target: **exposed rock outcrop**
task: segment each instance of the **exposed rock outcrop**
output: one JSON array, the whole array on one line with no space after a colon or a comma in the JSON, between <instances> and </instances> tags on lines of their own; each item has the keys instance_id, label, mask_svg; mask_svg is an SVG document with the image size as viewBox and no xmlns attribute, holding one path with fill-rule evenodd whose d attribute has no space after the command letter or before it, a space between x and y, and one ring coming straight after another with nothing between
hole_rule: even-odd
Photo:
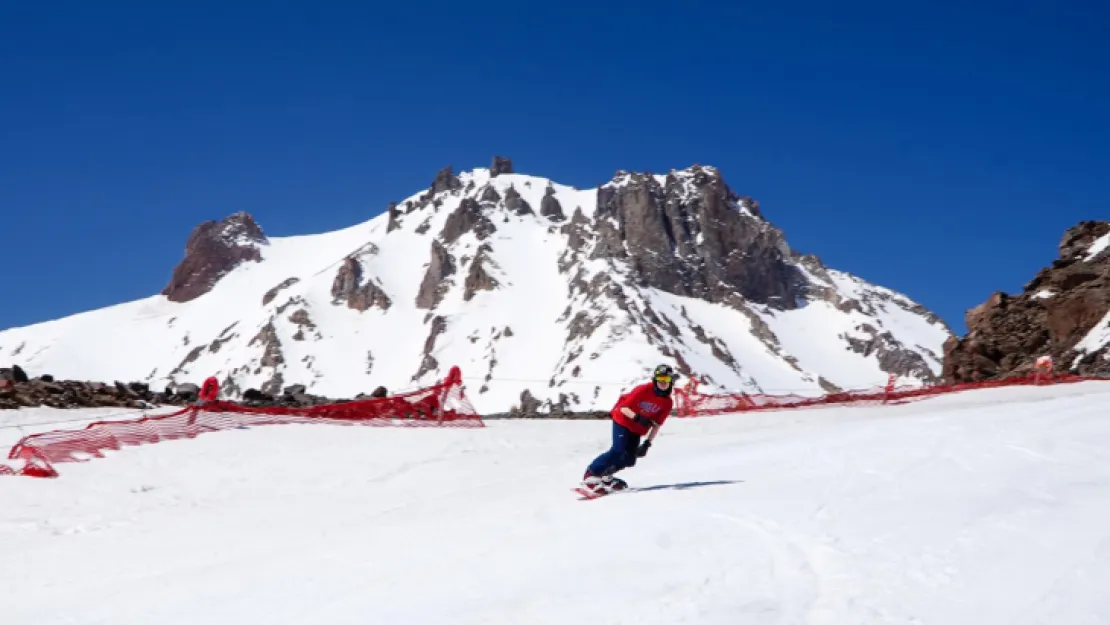
<instances>
[{"instance_id":1,"label":"exposed rock outcrop","mask_svg":"<svg viewBox=\"0 0 1110 625\"><path fill-rule=\"evenodd\" d=\"M292 338L297 341L302 341L306 339L306 332L312 332L315 339L319 340L323 338L316 325L312 320L307 310L303 308L297 310L288 317L289 321L298 326L298 329Z\"/></svg>"},{"instance_id":2,"label":"exposed rock outcrop","mask_svg":"<svg viewBox=\"0 0 1110 625\"><path fill-rule=\"evenodd\" d=\"M0 377L0 410L11 410L29 407L49 407L61 409L76 409L104 407L141 410L167 406L187 406L197 402L199 387L195 382L172 385L161 391L153 392L148 384L137 382L118 382L111 383L69 380L56 381L50 374L18 382ZM248 407L277 407L298 408L339 404L366 399L388 398L388 390L380 385L370 394L359 393L355 398L335 398L308 393L306 385L297 383L284 388L267 385L266 390L247 388L239 400L220 399ZM522 417L537 417L583 419L602 419L608 416L604 411L576 412L566 409L567 395L560 395L560 401L529 401L523 410L518 408L509 413L488 415L487 418ZM236 387L229 378L220 385L227 392Z\"/></svg>"},{"instance_id":3,"label":"exposed rock outcrop","mask_svg":"<svg viewBox=\"0 0 1110 625\"><path fill-rule=\"evenodd\" d=\"M564 221L566 218L560 203L555 196L554 187L548 186L545 191L545 195L541 201L540 212L541 215L553 221Z\"/></svg>"},{"instance_id":4,"label":"exposed rock outcrop","mask_svg":"<svg viewBox=\"0 0 1110 625\"><path fill-rule=\"evenodd\" d=\"M452 166L448 166L437 172L430 190L432 195L444 192L458 190L462 188L461 180L454 174Z\"/></svg>"},{"instance_id":5,"label":"exposed rock outcrop","mask_svg":"<svg viewBox=\"0 0 1110 625\"><path fill-rule=\"evenodd\" d=\"M174 302L187 302L207 293L223 276L244 262L261 261L259 246L268 244L266 237L251 215L240 211L219 222L213 221L205 222L196 227L187 240L184 260L173 270L170 282L161 293Z\"/></svg>"},{"instance_id":6,"label":"exposed rock outcrop","mask_svg":"<svg viewBox=\"0 0 1110 625\"><path fill-rule=\"evenodd\" d=\"M438 337L446 331L447 327L447 321L445 317L437 315L432 318L429 333L424 345L422 362L418 370L411 379L414 381L419 380L423 375L436 369L439 365L438 361L433 355Z\"/></svg>"},{"instance_id":7,"label":"exposed rock outcrop","mask_svg":"<svg viewBox=\"0 0 1110 625\"><path fill-rule=\"evenodd\" d=\"M543 403L533 396L530 390L526 389L521 393L520 400L520 405L516 412L523 413L534 413L538 412Z\"/></svg>"},{"instance_id":8,"label":"exposed rock outcrop","mask_svg":"<svg viewBox=\"0 0 1110 625\"><path fill-rule=\"evenodd\" d=\"M479 197L480 203L491 205L495 205L503 199L494 186L487 184L483 189Z\"/></svg>"},{"instance_id":9,"label":"exposed rock outcrop","mask_svg":"<svg viewBox=\"0 0 1110 625\"><path fill-rule=\"evenodd\" d=\"M944 378L954 382L976 381L1031 373L1039 356L1052 356L1057 371L1071 371L1085 375L1110 374L1107 345L1094 345L1092 350L1075 348L1099 323L1107 323L1110 303L1110 238L1110 221L1084 221L1066 231L1059 245L1059 256L1050 266L1043 268L1016 296L996 291L984 303L967 311L965 318L969 332L963 337L952 337L944 346Z\"/></svg>"},{"instance_id":10,"label":"exposed rock outcrop","mask_svg":"<svg viewBox=\"0 0 1110 625\"><path fill-rule=\"evenodd\" d=\"M499 285L498 281L491 276L487 270L486 265L494 263L490 255L492 248L487 245L483 245L476 256L472 261L464 283L464 292L463 297L464 301L470 301L480 291L494 291Z\"/></svg>"},{"instance_id":11,"label":"exposed rock outcrop","mask_svg":"<svg viewBox=\"0 0 1110 625\"><path fill-rule=\"evenodd\" d=\"M42 406L67 409L79 408L112 407L140 409L160 405L182 405L196 399L196 393L179 393L172 389L159 393L152 392L147 384L136 382L125 383L121 382L110 383L68 380L57 381L51 375L42 375L37 377L14 380L7 377L0 377L0 410Z\"/></svg>"},{"instance_id":12,"label":"exposed rock outcrop","mask_svg":"<svg viewBox=\"0 0 1110 625\"><path fill-rule=\"evenodd\" d=\"M570 266L568 262L570 256L584 252L588 243L594 239L594 234L591 228L591 223L579 206L575 211L569 222L561 227L562 232L568 236L567 247L560 264L560 271L565 273Z\"/></svg>"},{"instance_id":13,"label":"exposed rock outcrop","mask_svg":"<svg viewBox=\"0 0 1110 625\"><path fill-rule=\"evenodd\" d=\"M521 392L519 404L515 405L506 413L488 415L484 418L544 418L567 419L610 419L609 413L605 411L575 411L570 409L571 401L576 398L561 392L557 399L542 401L536 398L528 388Z\"/></svg>"},{"instance_id":14,"label":"exposed rock outcrop","mask_svg":"<svg viewBox=\"0 0 1110 625\"><path fill-rule=\"evenodd\" d=\"M372 279L364 279L362 264L355 257L347 257L338 270L332 286L331 293L333 297L333 304L345 303L349 308L363 312L373 307L388 310L392 304L391 300L379 284Z\"/></svg>"},{"instance_id":15,"label":"exposed rock outcrop","mask_svg":"<svg viewBox=\"0 0 1110 625\"><path fill-rule=\"evenodd\" d=\"M737 196L725 183L715 168L696 166L688 171L668 174L663 185L652 175L622 173L598 190L597 245L592 256L628 260L638 282L675 294L721 302L739 293L747 300L780 309L795 309L805 289L806 279L791 261L791 253L780 230L758 217L758 206Z\"/></svg>"},{"instance_id":16,"label":"exposed rock outcrop","mask_svg":"<svg viewBox=\"0 0 1110 625\"><path fill-rule=\"evenodd\" d=\"M865 324L859 330L868 334L870 338L847 337L848 342L852 350L865 356L875 356L882 370L898 375L914 377L926 383L935 383L939 380L923 357L918 353L908 349L896 340L892 333L888 331L880 332L871 325Z\"/></svg>"},{"instance_id":17,"label":"exposed rock outcrop","mask_svg":"<svg viewBox=\"0 0 1110 625\"><path fill-rule=\"evenodd\" d=\"M463 198L456 210L449 215L438 238L447 246L455 242L464 234L468 232L473 232L479 240L483 240L495 232L496 228L492 222L485 214L480 204L474 198Z\"/></svg>"},{"instance_id":18,"label":"exposed rock outcrop","mask_svg":"<svg viewBox=\"0 0 1110 625\"><path fill-rule=\"evenodd\" d=\"M211 353L218 353L224 344L237 337L238 335L232 331L239 323L237 320L227 327L209 344L207 349Z\"/></svg>"},{"instance_id":19,"label":"exposed rock outcrop","mask_svg":"<svg viewBox=\"0 0 1110 625\"><path fill-rule=\"evenodd\" d=\"M14 365L9 368L0 368L0 381L9 381L15 383L21 383L29 381L29 377L23 369L18 365Z\"/></svg>"},{"instance_id":20,"label":"exposed rock outcrop","mask_svg":"<svg viewBox=\"0 0 1110 625\"><path fill-rule=\"evenodd\" d=\"M490 171L491 178L503 174L510 174L514 173L513 164L509 158L500 156L494 156Z\"/></svg>"},{"instance_id":21,"label":"exposed rock outcrop","mask_svg":"<svg viewBox=\"0 0 1110 625\"><path fill-rule=\"evenodd\" d=\"M279 368L285 363L285 359L280 341L274 323L270 321L249 341L248 346L260 345L263 351L258 363L256 373L260 373L264 367L272 370L271 378L262 385L263 392L275 393L282 388L283 376Z\"/></svg>"},{"instance_id":22,"label":"exposed rock outcrop","mask_svg":"<svg viewBox=\"0 0 1110 625\"><path fill-rule=\"evenodd\" d=\"M400 228L400 222L401 212L398 207L396 202L390 202L387 208L387 227L386 232L388 233Z\"/></svg>"},{"instance_id":23,"label":"exposed rock outcrop","mask_svg":"<svg viewBox=\"0 0 1110 625\"><path fill-rule=\"evenodd\" d=\"M261 303L265 306L272 302L281 291L295 284L301 280L297 277L290 277L285 280L265 293Z\"/></svg>"},{"instance_id":24,"label":"exposed rock outcrop","mask_svg":"<svg viewBox=\"0 0 1110 625\"><path fill-rule=\"evenodd\" d=\"M457 271L454 260L450 254L439 240L433 240L431 244L431 255L429 265L421 284L415 302L417 308L430 310L436 307L451 285L445 281Z\"/></svg>"},{"instance_id":25,"label":"exposed rock outcrop","mask_svg":"<svg viewBox=\"0 0 1110 625\"><path fill-rule=\"evenodd\" d=\"M505 192L504 203L506 209L512 213L521 216L534 214L533 209L514 187L510 186Z\"/></svg>"}]
</instances>

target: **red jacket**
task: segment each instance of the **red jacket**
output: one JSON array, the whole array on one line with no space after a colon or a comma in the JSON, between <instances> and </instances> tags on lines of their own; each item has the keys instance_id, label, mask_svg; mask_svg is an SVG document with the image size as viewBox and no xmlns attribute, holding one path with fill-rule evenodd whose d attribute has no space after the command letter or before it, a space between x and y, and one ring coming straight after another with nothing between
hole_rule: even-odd
<instances>
[{"instance_id":1,"label":"red jacket","mask_svg":"<svg viewBox=\"0 0 1110 625\"><path fill-rule=\"evenodd\" d=\"M634 387L628 394L621 396L611 412L613 420L640 436L647 434L648 429L636 423L623 414L620 408L627 407L637 414L652 420L658 425L662 425L672 411L673 404L671 396L661 396L656 394L653 381Z\"/></svg>"}]
</instances>

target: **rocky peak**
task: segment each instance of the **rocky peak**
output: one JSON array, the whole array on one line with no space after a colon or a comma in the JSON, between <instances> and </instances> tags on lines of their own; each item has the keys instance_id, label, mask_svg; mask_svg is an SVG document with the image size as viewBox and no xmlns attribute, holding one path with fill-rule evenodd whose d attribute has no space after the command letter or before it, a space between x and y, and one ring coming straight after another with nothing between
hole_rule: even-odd
<instances>
[{"instance_id":1,"label":"rocky peak","mask_svg":"<svg viewBox=\"0 0 1110 625\"><path fill-rule=\"evenodd\" d=\"M494 156L490 171L490 176L495 177L502 174L510 174L514 173L512 161L509 158L500 156Z\"/></svg>"},{"instance_id":2,"label":"rocky peak","mask_svg":"<svg viewBox=\"0 0 1110 625\"><path fill-rule=\"evenodd\" d=\"M793 262L782 232L761 218L753 202L746 203L729 188L715 168L697 166L662 177L622 171L609 183L598 189L598 231L600 239L594 256L629 258L640 282L675 294L723 302L738 291L745 299L783 309L795 308L807 282Z\"/></svg>"},{"instance_id":3,"label":"rocky peak","mask_svg":"<svg viewBox=\"0 0 1110 625\"><path fill-rule=\"evenodd\" d=\"M229 216L219 223L219 234L230 244L242 245L253 244L269 244L263 232L249 213L241 211Z\"/></svg>"},{"instance_id":4,"label":"rocky peak","mask_svg":"<svg viewBox=\"0 0 1110 625\"><path fill-rule=\"evenodd\" d=\"M1024 286L1023 292L1015 295L996 291L983 303L967 311L965 316L968 332L963 338L953 337L944 346L944 377L955 382L974 381L1029 373L1040 356L1051 355L1058 370L1072 370L1082 374L1110 374L1106 344L1088 348L1077 345L1108 315L1110 304L1110 221L1084 221L1065 231L1058 248L1059 257Z\"/></svg>"},{"instance_id":5,"label":"rocky peak","mask_svg":"<svg viewBox=\"0 0 1110 625\"><path fill-rule=\"evenodd\" d=\"M1102 239L1110 234L1110 221L1083 221L1065 232L1059 245L1059 259L1067 261L1085 260L1089 255L1093 261L1097 256L1110 251L1110 245L1103 241L1096 250L1092 248Z\"/></svg>"},{"instance_id":6,"label":"rocky peak","mask_svg":"<svg viewBox=\"0 0 1110 625\"><path fill-rule=\"evenodd\" d=\"M187 302L207 293L225 275L243 262L251 261L256 262L261 261L259 246L268 244L266 237L251 215L240 211L220 221L208 221L197 226L187 240L184 258L173 271L170 282L160 293L175 302Z\"/></svg>"},{"instance_id":7,"label":"rocky peak","mask_svg":"<svg viewBox=\"0 0 1110 625\"><path fill-rule=\"evenodd\" d=\"M458 190L462 188L462 181L453 173L453 169L450 165L437 172L431 187L430 191L432 195L439 193Z\"/></svg>"},{"instance_id":8,"label":"rocky peak","mask_svg":"<svg viewBox=\"0 0 1110 625\"><path fill-rule=\"evenodd\" d=\"M755 217L762 218L763 216L758 202L749 196L739 197L738 204L742 210L746 211Z\"/></svg>"}]
</instances>

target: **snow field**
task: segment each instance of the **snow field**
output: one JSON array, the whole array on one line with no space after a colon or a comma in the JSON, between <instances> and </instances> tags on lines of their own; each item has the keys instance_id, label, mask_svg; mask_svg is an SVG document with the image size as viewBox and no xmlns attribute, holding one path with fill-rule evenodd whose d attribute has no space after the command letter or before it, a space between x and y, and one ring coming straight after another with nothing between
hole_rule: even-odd
<instances>
[{"instance_id":1,"label":"snow field","mask_svg":"<svg viewBox=\"0 0 1110 625\"><path fill-rule=\"evenodd\" d=\"M61 464L59 479L0 478L0 600L6 625L234 623L566 624L791 623L1083 624L1110 620L1110 422L1104 417L1110 385L1086 384L976 391L888 407L831 407L668 421L649 456L623 474L632 485L654 489L580 502L570 490L589 461L609 444L609 424L603 421L492 421L482 430L275 426L215 433L114 452L92 462Z\"/></svg>"}]
</instances>

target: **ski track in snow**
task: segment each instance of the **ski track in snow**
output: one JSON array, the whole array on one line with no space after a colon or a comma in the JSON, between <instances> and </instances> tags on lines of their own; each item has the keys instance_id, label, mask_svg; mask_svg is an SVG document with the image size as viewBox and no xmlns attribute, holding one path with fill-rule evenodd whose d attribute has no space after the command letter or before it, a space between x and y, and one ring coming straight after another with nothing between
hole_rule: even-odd
<instances>
[{"instance_id":1,"label":"ski track in snow","mask_svg":"<svg viewBox=\"0 0 1110 625\"><path fill-rule=\"evenodd\" d=\"M831 407L668 421L650 455L622 476L647 490L580 502L571 491L585 464L608 445L609 425L601 421L492 421L482 430L450 430L267 426L125 449L86 463L61 463L59 479L0 478L0 597L5 625L245 623L567 624L914 624L1039 625L1105 623L1110 613L1110 423L1105 417L1110 385L1096 383L978 391L887 407ZM28 410L5 414L9 422L46 422L65 411Z\"/></svg>"}]
</instances>

